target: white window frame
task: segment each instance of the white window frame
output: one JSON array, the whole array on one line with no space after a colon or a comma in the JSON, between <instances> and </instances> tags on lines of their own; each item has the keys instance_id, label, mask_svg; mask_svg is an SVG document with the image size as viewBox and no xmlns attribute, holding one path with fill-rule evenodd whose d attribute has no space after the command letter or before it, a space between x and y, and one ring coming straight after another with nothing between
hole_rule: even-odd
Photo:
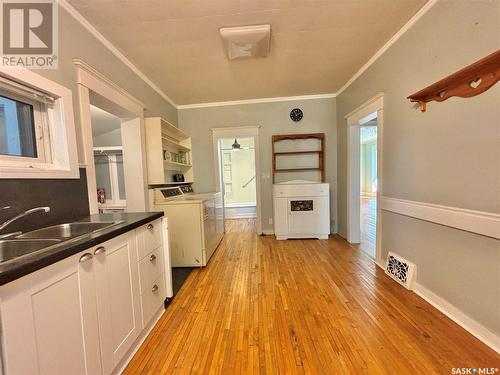
<instances>
[{"instance_id":1,"label":"white window frame","mask_svg":"<svg viewBox=\"0 0 500 375\"><path fill-rule=\"evenodd\" d=\"M0 178L79 178L78 160L72 100L72 91L27 69L10 69L0 68L0 91L4 96L34 105L35 128L37 139L37 151L38 155L36 158L7 155L0 155Z\"/></svg>"},{"instance_id":2,"label":"white window frame","mask_svg":"<svg viewBox=\"0 0 500 375\"><path fill-rule=\"evenodd\" d=\"M9 99L27 104L33 106L33 116L37 156L35 157L0 154L0 163L4 166L17 166L20 162L33 163L43 163L50 159L50 152L48 152L50 147L48 123L48 103L31 98L4 87L6 86L0 80L0 96L5 97Z\"/></svg>"}]
</instances>

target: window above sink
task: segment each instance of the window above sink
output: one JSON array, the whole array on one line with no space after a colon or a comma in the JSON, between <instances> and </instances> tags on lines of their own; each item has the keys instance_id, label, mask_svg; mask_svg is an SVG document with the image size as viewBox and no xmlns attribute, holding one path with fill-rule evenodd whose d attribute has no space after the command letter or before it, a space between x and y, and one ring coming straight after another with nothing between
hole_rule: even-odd
<instances>
[{"instance_id":1,"label":"window above sink","mask_svg":"<svg viewBox=\"0 0 500 375\"><path fill-rule=\"evenodd\" d=\"M26 69L10 69L0 68L0 178L79 178L76 141L71 90Z\"/></svg>"}]
</instances>

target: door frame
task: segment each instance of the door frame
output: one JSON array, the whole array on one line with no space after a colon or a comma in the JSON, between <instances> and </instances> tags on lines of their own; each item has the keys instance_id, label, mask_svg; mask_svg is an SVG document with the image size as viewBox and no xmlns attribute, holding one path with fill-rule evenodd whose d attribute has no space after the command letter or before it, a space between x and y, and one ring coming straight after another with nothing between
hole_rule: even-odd
<instances>
[{"instance_id":1,"label":"door frame","mask_svg":"<svg viewBox=\"0 0 500 375\"><path fill-rule=\"evenodd\" d=\"M381 246L382 218L381 214L380 201L383 189L382 172L383 162L383 131L384 93L379 93L365 102L349 113L344 117L347 121L347 241L351 243L360 243L360 126L373 118L377 117L377 194L376 192L377 206L376 235L376 261L380 262L382 257Z\"/></svg>"},{"instance_id":2,"label":"door frame","mask_svg":"<svg viewBox=\"0 0 500 375\"><path fill-rule=\"evenodd\" d=\"M144 121L144 113L145 105L92 67L81 60L75 58L73 62L77 69L77 80L79 107L83 150L84 167L86 167L88 195L90 214L98 213L98 205L96 197L96 181L94 161L92 129L90 109L90 105L94 105L120 118L121 122L121 134L123 153L125 188L127 199L127 211L149 211L149 198L147 180L146 151Z\"/></svg>"},{"instance_id":3,"label":"door frame","mask_svg":"<svg viewBox=\"0 0 500 375\"><path fill-rule=\"evenodd\" d=\"M221 151L219 145L219 141L224 138L254 138L255 160L256 192L256 226L257 234L262 234L261 196L261 176L260 153L260 137L259 133L260 129L259 125L256 126L230 127L211 128L213 140L213 152L215 185L216 191L223 192L223 187L221 183L222 176L222 172L220 169Z\"/></svg>"}]
</instances>

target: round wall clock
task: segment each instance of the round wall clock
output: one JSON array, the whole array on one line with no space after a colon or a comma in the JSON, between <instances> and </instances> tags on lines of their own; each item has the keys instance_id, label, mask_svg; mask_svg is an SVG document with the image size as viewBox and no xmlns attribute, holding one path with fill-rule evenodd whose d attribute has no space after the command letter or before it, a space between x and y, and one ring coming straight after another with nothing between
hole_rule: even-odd
<instances>
[{"instance_id":1,"label":"round wall clock","mask_svg":"<svg viewBox=\"0 0 500 375\"><path fill-rule=\"evenodd\" d=\"M299 121L303 118L303 114L302 110L298 108L295 108L291 110L290 115L291 120L295 121L293 122L297 122Z\"/></svg>"}]
</instances>

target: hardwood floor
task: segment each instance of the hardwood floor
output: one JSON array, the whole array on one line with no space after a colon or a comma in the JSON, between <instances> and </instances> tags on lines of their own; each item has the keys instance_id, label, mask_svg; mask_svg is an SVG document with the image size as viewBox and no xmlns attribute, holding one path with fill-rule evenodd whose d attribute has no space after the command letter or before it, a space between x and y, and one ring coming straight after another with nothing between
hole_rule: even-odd
<instances>
[{"instance_id":1,"label":"hardwood floor","mask_svg":"<svg viewBox=\"0 0 500 375\"><path fill-rule=\"evenodd\" d=\"M255 218L250 218L246 219L225 219L225 227L226 233L239 233L243 232L250 233L256 233L256 225Z\"/></svg>"},{"instance_id":2,"label":"hardwood floor","mask_svg":"<svg viewBox=\"0 0 500 375\"><path fill-rule=\"evenodd\" d=\"M386 276L366 254L351 247L340 236L326 240L300 240L278 241L272 236L258 236L252 232L230 231L226 235L206 269L195 269L126 369L125 374L188 374L450 374L453 367L500 367L500 356L465 331L415 294L403 288Z\"/></svg>"},{"instance_id":3,"label":"hardwood floor","mask_svg":"<svg viewBox=\"0 0 500 375\"><path fill-rule=\"evenodd\" d=\"M376 197L362 195L360 198L360 212L361 216L360 221L360 243L359 248L364 251L374 259L376 258L376 208L377 202Z\"/></svg>"}]
</instances>

